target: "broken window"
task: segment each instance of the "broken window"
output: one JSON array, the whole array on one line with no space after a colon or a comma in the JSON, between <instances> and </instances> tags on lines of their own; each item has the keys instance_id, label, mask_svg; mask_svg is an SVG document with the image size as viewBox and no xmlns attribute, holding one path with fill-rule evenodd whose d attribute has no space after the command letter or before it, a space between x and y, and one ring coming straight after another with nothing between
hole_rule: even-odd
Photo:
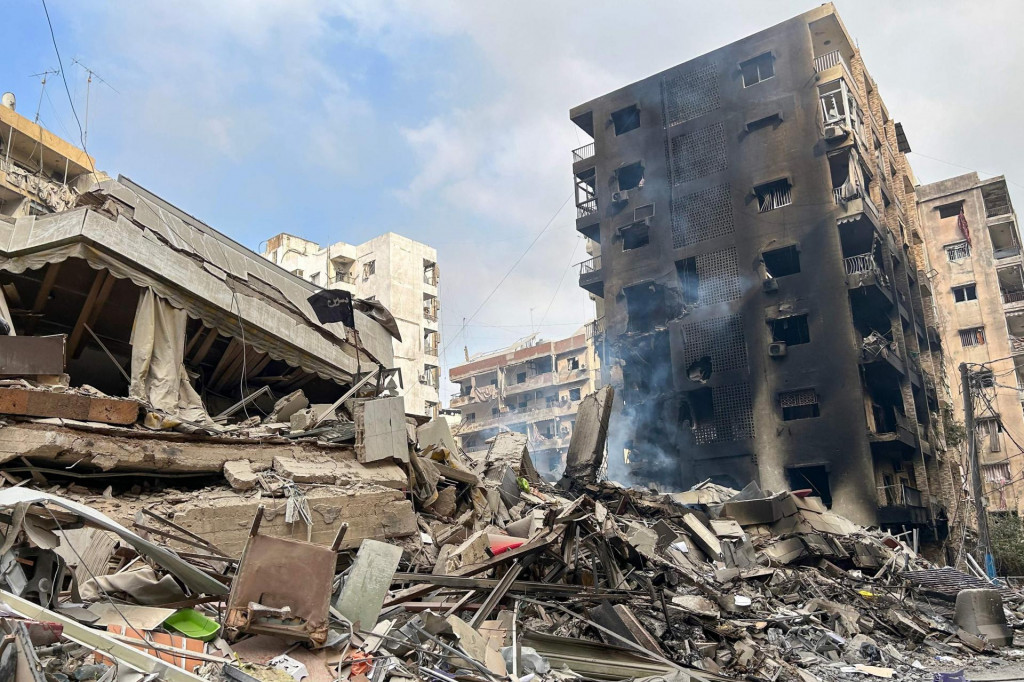
<instances>
[{"instance_id":1,"label":"broken window","mask_svg":"<svg viewBox=\"0 0 1024 682\"><path fill-rule=\"evenodd\" d=\"M963 201L959 201L952 203L938 206L936 210L937 210L941 219L954 218L958 216L963 206Z\"/></svg>"},{"instance_id":2,"label":"broken window","mask_svg":"<svg viewBox=\"0 0 1024 682\"><path fill-rule=\"evenodd\" d=\"M644 179L644 169L641 162L636 162L619 168L616 173L618 182L618 187L619 191L628 191L642 186Z\"/></svg>"},{"instance_id":3,"label":"broken window","mask_svg":"<svg viewBox=\"0 0 1024 682\"><path fill-rule=\"evenodd\" d=\"M438 275L437 264L431 260L423 259L424 275L424 284L431 286L437 286L438 282Z\"/></svg>"},{"instance_id":4,"label":"broken window","mask_svg":"<svg viewBox=\"0 0 1024 682\"><path fill-rule=\"evenodd\" d=\"M438 297L428 294L423 294L423 312L424 316L427 320L434 321L438 319L439 306Z\"/></svg>"},{"instance_id":5,"label":"broken window","mask_svg":"<svg viewBox=\"0 0 1024 682\"><path fill-rule=\"evenodd\" d=\"M676 261L676 270L681 286L683 302L686 304L691 304L696 305L699 301L699 279L696 267L696 259L692 257L680 261Z\"/></svg>"},{"instance_id":6,"label":"broken window","mask_svg":"<svg viewBox=\"0 0 1024 682\"><path fill-rule=\"evenodd\" d=\"M830 508L832 504L832 499L827 468L823 465L817 465L786 468L791 490L798 490L811 489L822 501L825 506Z\"/></svg>"},{"instance_id":7,"label":"broken window","mask_svg":"<svg viewBox=\"0 0 1024 682\"><path fill-rule=\"evenodd\" d=\"M634 104L617 111L611 114L616 136L620 135L640 127L640 110L638 105Z\"/></svg>"},{"instance_id":8,"label":"broken window","mask_svg":"<svg viewBox=\"0 0 1024 682\"><path fill-rule=\"evenodd\" d=\"M959 330L959 336L963 348L985 345L986 341L984 327L967 328Z\"/></svg>"},{"instance_id":9,"label":"broken window","mask_svg":"<svg viewBox=\"0 0 1024 682\"><path fill-rule=\"evenodd\" d=\"M800 315L776 319L770 322L773 342L780 342L784 343L788 346L804 344L810 342L808 322L808 314Z\"/></svg>"},{"instance_id":10,"label":"broken window","mask_svg":"<svg viewBox=\"0 0 1024 682\"><path fill-rule=\"evenodd\" d=\"M571 357L566 360L566 366L568 370L576 370L580 369L580 359L577 357Z\"/></svg>"},{"instance_id":11,"label":"broken window","mask_svg":"<svg viewBox=\"0 0 1024 682\"><path fill-rule=\"evenodd\" d=\"M520 372L522 373L517 373L516 378L516 383L519 384L525 383L525 382L527 378L527 373L525 372Z\"/></svg>"},{"instance_id":12,"label":"broken window","mask_svg":"<svg viewBox=\"0 0 1024 682\"><path fill-rule=\"evenodd\" d=\"M460 396L465 397L471 395L473 389L470 383L460 384Z\"/></svg>"},{"instance_id":13,"label":"broken window","mask_svg":"<svg viewBox=\"0 0 1024 682\"><path fill-rule=\"evenodd\" d=\"M814 389L801 389L793 391L781 392L778 395L784 421L796 420L816 417L820 416L818 397Z\"/></svg>"},{"instance_id":14,"label":"broken window","mask_svg":"<svg viewBox=\"0 0 1024 682\"><path fill-rule=\"evenodd\" d=\"M644 332L651 331L656 327L665 325L668 318L663 288L651 282L647 282L622 288L626 301L628 321L627 332Z\"/></svg>"},{"instance_id":15,"label":"broken window","mask_svg":"<svg viewBox=\"0 0 1024 682\"><path fill-rule=\"evenodd\" d=\"M574 388L569 390L569 399L572 401L577 401L581 400L581 388Z\"/></svg>"},{"instance_id":16,"label":"broken window","mask_svg":"<svg viewBox=\"0 0 1024 682\"><path fill-rule=\"evenodd\" d=\"M965 240L945 245L945 251L949 262L956 262L968 258L971 253L970 244Z\"/></svg>"},{"instance_id":17,"label":"broken window","mask_svg":"<svg viewBox=\"0 0 1024 682\"><path fill-rule=\"evenodd\" d=\"M781 179L775 181L763 184L755 187L754 192L758 200L758 208L760 213L766 212L792 204L792 186L788 179Z\"/></svg>"},{"instance_id":18,"label":"broken window","mask_svg":"<svg viewBox=\"0 0 1024 682\"><path fill-rule=\"evenodd\" d=\"M762 262L764 263L766 275L770 278L776 278L795 274L800 272L799 250L793 245L762 253Z\"/></svg>"},{"instance_id":19,"label":"broken window","mask_svg":"<svg viewBox=\"0 0 1024 682\"><path fill-rule=\"evenodd\" d=\"M953 287L952 290L955 302L959 303L967 301L977 300L976 285L974 283L965 285Z\"/></svg>"},{"instance_id":20,"label":"broken window","mask_svg":"<svg viewBox=\"0 0 1024 682\"><path fill-rule=\"evenodd\" d=\"M645 246L649 243L649 227L646 222L638 222L619 229L623 242L623 251L631 250Z\"/></svg>"},{"instance_id":21,"label":"broken window","mask_svg":"<svg viewBox=\"0 0 1024 682\"><path fill-rule=\"evenodd\" d=\"M371 260L363 263L363 278L366 279L375 274L375 260Z\"/></svg>"},{"instance_id":22,"label":"broken window","mask_svg":"<svg viewBox=\"0 0 1024 682\"><path fill-rule=\"evenodd\" d=\"M744 62L740 63L744 87L749 87L774 76L773 56L771 52L767 52Z\"/></svg>"}]
</instances>

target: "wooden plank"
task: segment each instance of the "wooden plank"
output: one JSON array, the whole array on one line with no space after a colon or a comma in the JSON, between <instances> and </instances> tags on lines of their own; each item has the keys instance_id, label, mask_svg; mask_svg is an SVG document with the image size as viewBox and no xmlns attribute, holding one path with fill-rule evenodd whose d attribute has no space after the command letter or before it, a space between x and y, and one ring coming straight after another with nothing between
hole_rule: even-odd
<instances>
[{"instance_id":1,"label":"wooden plank","mask_svg":"<svg viewBox=\"0 0 1024 682\"><path fill-rule=\"evenodd\" d=\"M67 352L68 356L74 358L78 357L79 346L85 331L85 325L90 317L94 306L104 282L108 274L106 270L101 270L96 275L68 341Z\"/></svg>"},{"instance_id":2,"label":"wooden plank","mask_svg":"<svg viewBox=\"0 0 1024 682\"><path fill-rule=\"evenodd\" d=\"M263 371L272 359L270 355L266 353L263 353L258 361L252 367L247 369L246 374L246 379L251 379Z\"/></svg>"},{"instance_id":3,"label":"wooden plank","mask_svg":"<svg viewBox=\"0 0 1024 682\"><path fill-rule=\"evenodd\" d=\"M191 365L196 366L200 365L210 350L213 344L219 336L219 332L215 329L210 329L208 334L192 359L190 363Z\"/></svg>"},{"instance_id":4,"label":"wooden plank","mask_svg":"<svg viewBox=\"0 0 1024 682\"><path fill-rule=\"evenodd\" d=\"M60 418L125 425L136 423L140 406L137 401L125 399L106 398L69 393L63 393L15 388L1 388L0 393L0 413L13 415Z\"/></svg>"},{"instance_id":5,"label":"wooden plank","mask_svg":"<svg viewBox=\"0 0 1024 682\"><path fill-rule=\"evenodd\" d=\"M228 366L235 358L242 346L241 342L237 338L232 337L228 345L214 369L209 381L209 385L217 385L221 377Z\"/></svg>"},{"instance_id":6,"label":"wooden plank","mask_svg":"<svg viewBox=\"0 0 1024 682\"><path fill-rule=\"evenodd\" d=\"M116 282L116 278L108 273L103 283L92 311L86 324L94 330L99 317L107 301Z\"/></svg>"},{"instance_id":7,"label":"wooden plank","mask_svg":"<svg viewBox=\"0 0 1024 682\"><path fill-rule=\"evenodd\" d=\"M57 278L62 262L56 262L48 265L47 269L42 281L40 289L37 295L32 308L33 316L26 322L26 335L32 335L36 325L45 307Z\"/></svg>"}]
</instances>

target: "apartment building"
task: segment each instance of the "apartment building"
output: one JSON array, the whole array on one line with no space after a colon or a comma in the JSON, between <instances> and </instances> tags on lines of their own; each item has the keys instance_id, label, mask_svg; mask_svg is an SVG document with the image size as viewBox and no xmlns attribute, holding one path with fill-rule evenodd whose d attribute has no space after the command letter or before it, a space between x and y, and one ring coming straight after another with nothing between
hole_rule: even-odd
<instances>
[{"instance_id":1,"label":"apartment building","mask_svg":"<svg viewBox=\"0 0 1024 682\"><path fill-rule=\"evenodd\" d=\"M407 413L436 417L440 408L439 389L440 378L439 275L436 249L394 233L388 232L359 245L338 242L325 247L306 239L283 233L268 239L262 256L314 285L326 288L347 290L360 298L377 300L389 310L397 321L402 340L393 342L395 367L401 369L402 383L400 394L404 396Z\"/></svg>"},{"instance_id":2,"label":"apartment building","mask_svg":"<svg viewBox=\"0 0 1024 682\"><path fill-rule=\"evenodd\" d=\"M917 187L919 219L927 251L926 278L937 300L938 325L949 377L958 381L960 363L988 366L993 375L975 387L976 442L989 511L1024 511L1020 485L1024 470L1024 413L1021 402L1024 388L1024 279L1019 228L1004 177L980 180L976 172ZM956 390L951 392L955 415L962 421L964 412L963 392Z\"/></svg>"},{"instance_id":3,"label":"apartment building","mask_svg":"<svg viewBox=\"0 0 1024 682\"><path fill-rule=\"evenodd\" d=\"M473 356L464 364L450 368L450 380L460 386L459 394L451 397L450 408L459 411L462 420L456 430L462 448L469 453L487 450L486 441L503 429L527 434L532 459L538 471L551 477L560 476L565 464L565 456L575 423L576 412L581 399L594 391L599 369L592 341L592 326L588 325L569 338L553 341L541 341L533 334L506 348Z\"/></svg>"},{"instance_id":4,"label":"apartment building","mask_svg":"<svg viewBox=\"0 0 1024 682\"><path fill-rule=\"evenodd\" d=\"M579 232L588 238L589 259L580 265L580 285L596 299L603 380L617 388L609 448L609 471L622 466L631 480L680 489L706 479L740 487L753 479L770 490L812 488L834 509L856 521L942 533L952 478L940 412L942 365L937 333L929 334L930 293L922 284L920 253L907 240L917 225L915 182L905 156L910 149L902 126L891 117L857 47L829 3L773 27L572 108L569 118L592 140L572 152Z\"/></svg>"}]
</instances>

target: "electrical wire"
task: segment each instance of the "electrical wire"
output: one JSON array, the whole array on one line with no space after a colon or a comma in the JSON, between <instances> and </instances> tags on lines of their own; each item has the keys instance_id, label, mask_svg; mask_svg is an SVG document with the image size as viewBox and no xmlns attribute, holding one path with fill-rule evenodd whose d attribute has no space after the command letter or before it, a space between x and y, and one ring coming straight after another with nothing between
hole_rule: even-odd
<instances>
[{"instance_id":1,"label":"electrical wire","mask_svg":"<svg viewBox=\"0 0 1024 682\"><path fill-rule=\"evenodd\" d=\"M75 108L74 102L66 79L65 72L56 39L52 23L45 0L41 0L55 52L57 57L63 84L65 88L73 114L79 129L81 143L83 151L92 164L86 148L84 130L80 119ZM94 166L91 171L95 173Z\"/></svg>"},{"instance_id":2,"label":"electrical wire","mask_svg":"<svg viewBox=\"0 0 1024 682\"><path fill-rule=\"evenodd\" d=\"M572 264L579 246L583 239L581 235L577 240L571 253L569 259L569 263L563 271L558 283L552 296L539 323L536 327L541 327L548 314L553 303L557 296L564 281L566 273L573 268L573 264Z\"/></svg>"}]
</instances>

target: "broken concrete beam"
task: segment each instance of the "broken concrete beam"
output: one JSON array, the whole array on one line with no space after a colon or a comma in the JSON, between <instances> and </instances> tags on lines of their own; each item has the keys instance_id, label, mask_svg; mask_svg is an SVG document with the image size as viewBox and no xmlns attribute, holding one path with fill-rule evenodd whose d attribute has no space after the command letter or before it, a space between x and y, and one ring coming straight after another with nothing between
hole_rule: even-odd
<instances>
[{"instance_id":1,"label":"broken concrete beam","mask_svg":"<svg viewBox=\"0 0 1024 682\"><path fill-rule=\"evenodd\" d=\"M308 407L309 402L302 390L299 389L283 397L276 402L271 413L264 422L266 423L285 422L290 421L292 415L299 411Z\"/></svg>"},{"instance_id":2,"label":"broken concrete beam","mask_svg":"<svg viewBox=\"0 0 1024 682\"><path fill-rule=\"evenodd\" d=\"M456 488L449 486L438 491L437 498L426 508L431 512L443 518L448 518L453 517L457 509L456 499L457 493Z\"/></svg>"},{"instance_id":3,"label":"broken concrete beam","mask_svg":"<svg viewBox=\"0 0 1024 682\"><path fill-rule=\"evenodd\" d=\"M578 407L576 421L572 434L566 457L566 466L561 485L566 486L573 481L583 485L596 483L598 471L602 464L612 406L614 391L611 386L605 386L596 392L585 397Z\"/></svg>"},{"instance_id":4,"label":"broken concrete beam","mask_svg":"<svg viewBox=\"0 0 1024 682\"><path fill-rule=\"evenodd\" d=\"M356 452L360 462L368 463L392 459L396 459L405 462L409 462L409 448L403 396L373 399L363 402L361 410L357 410L355 417L356 427Z\"/></svg>"},{"instance_id":5,"label":"broken concrete beam","mask_svg":"<svg viewBox=\"0 0 1024 682\"><path fill-rule=\"evenodd\" d=\"M694 543L714 561L723 561L721 544L719 540L713 532L703 524L695 514L687 514L682 518L682 522Z\"/></svg>"},{"instance_id":6,"label":"broken concrete beam","mask_svg":"<svg viewBox=\"0 0 1024 682\"><path fill-rule=\"evenodd\" d=\"M125 425L135 423L139 413L139 403L134 400L83 395L78 393L14 388L1 388L0 393L0 414L24 416L57 418Z\"/></svg>"},{"instance_id":7,"label":"broken concrete beam","mask_svg":"<svg viewBox=\"0 0 1024 682\"><path fill-rule=\"evenodd\" d=\"M537 483L541 480L530 458L528 447L528 437L524 434L513 432L500 432L493 438L484 460L485 464L484 474L486 479L500 482L504 476L502 468L507 467L517 476L527 479L531 483Z\"/></svg>"},{"instance_id":8,"label":"broken concrete beam","mask_svg":"<svg viewBox=\"0 0 1024 682\"><path fill-rule=\"evenodd\" d=\"M452 435L447 420L440 418L436 418L416 428L416 441L421 452L427 453L431 451L445 450L452 454L460 452Z\"/></svg>"},{"instance_id":9,"label":"broken concrete beam","mask_svg":"<svg viewBox=\"0 0 1024 682\"><path fill-rule=\"evenodd\" d=\"M259 483L259 475L253 470L252 465L248 460L236 460L234 461L225 462L223 469L224 477L232 488L239 491L247 491L256 488Z\"/></svg>"},{"instance_id":10,"label":"broken concrete beam","mask_svg":"<svg viewBox=\"0 0 1024 682\"><path fill-rule=\"evenodd\" d=\"M402 547L369 539L362 541L355 560L337 600L334 605L338 612L359 628L368 631L376 625L385 598L389 590L403 553Z\"/></svg>"},{"instance_id":11,"label":"broken concrete beam","mask_svg":"<svg viewBox=\"0 0 1024 682\"><path fill-rule=\"evenodd\" d=\"M332 546L342 522L349 525L340 549L356 548L366 539L384 540L410 536L419 532L413 507L402 492L378 486L363 485L346 488L338 487L313 488L304 494L313 518L310 541L316 544ZM175 523L199 535L231 556L239 556L246 543L252 521L260 504L266 507L260 529L260 534L303 541L307 540L307 526L300 521L289 524L285 521L286 498L244 497L231 490L210 490L197 500L180 503L172 508L171 517Z\"/></svg>"},{"instance_id":12,"label":"broken concrete beam","mask_svg":"<svg viewBox=\"0 0 1024 682\"><path fill-rule=\"evenodd\" d=\"M339 485L362 482L375 484L396 489L405 489L408 484L407 474L397 465L389 462L381 462L370 464L361 464L353 458L347 459L334 458L326 456L299 458L284 456L276 456L273 460L273 468L276 473L296 483L313 483Z\"/></svg>"},{"instance_id":13,"label":"broken concrete beam","mask_svg":"<svg viewBox=\"0 0 1024 682\"><path fill-rule=\"evenodd\" d=\"M360 466L350 448L311 443L263 443L241 439L201 439L184 434L131 431L84 425L64 426L45 424L19 423L5 426L0 441L0 465L23 456L35 462L47 462L62 466L78 463L77 468L94 467L104 471L115 470L167 473L221 473L225 462L238 460L242 453L257 471L268 468L276 457L290 457L300 461L327 457L336 461L350 463L353 470ZM375 465L365 465L365 469L372 472L362 479L376 482ZM384 480L394 482L392 475L385 475Z\"/></svg>"}]
</instances>

